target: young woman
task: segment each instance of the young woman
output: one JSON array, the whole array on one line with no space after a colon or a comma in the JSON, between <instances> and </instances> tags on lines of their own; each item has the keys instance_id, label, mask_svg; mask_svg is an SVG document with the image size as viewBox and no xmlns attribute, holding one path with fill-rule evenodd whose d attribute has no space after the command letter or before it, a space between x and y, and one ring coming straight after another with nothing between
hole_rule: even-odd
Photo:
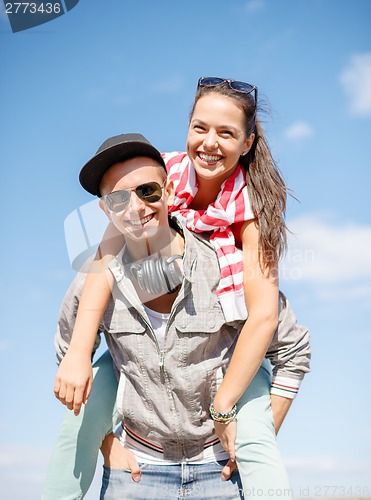
<instances>
[{"instance_id":1,"label":"young woman","mask_svg":"<svg viewBox=\"0 0 371 500\"><path fill-rule=\"evenodd\" d=\"M170 210L182 219L189 229L208 235L219 256L221 268L221 280L218 293L227 320L246 318L245 303L249 313L240 335L231 362L217 393L211 411L217 432L225 448L233 459L237 420L236 457L246 496L251 489L266 491L268 485L277 490L286 490L286 498L290 498L287 477L276 446L274 428L278 430L304 374L308 369L308 348L294 369L285 369L285 363L278 367L278 374L273 385L273 395L269 398L270 378L262 362L267 353L277 326L279 297L277 273L278 262L285 248L286 238L284 219L287 191L267 145L257 113L257 88L246 83L216 78L200 78L190 121L187 143L187 153L165 155L169 176L175 185L176 198ZM88 394L91 375L85 376L85 391L75 392L65 376L70 367L67 354L56 379L55 394L77 413ZM90 434L102 436L111 428L112 412L105 409L105 416L101 415L101 420L90 417ZM280 329L290 329L307 342L306 331L295 325L295 317L289 326L281 322ZM89 403L84 410L84 422L93 399L99 398L94 387ZM48 481L53 481L55 457L49 470ZM97 444L92 443L92 462L96 458ZM109 299L101 297L101 312ZM111 368L105 364L100 370L102 374ZM271 403L274 414L274 424L271 412ZM242 247L242 253L235 248ZM68 392L73 396L65 398Z\"/></svg>"}]
</instances>

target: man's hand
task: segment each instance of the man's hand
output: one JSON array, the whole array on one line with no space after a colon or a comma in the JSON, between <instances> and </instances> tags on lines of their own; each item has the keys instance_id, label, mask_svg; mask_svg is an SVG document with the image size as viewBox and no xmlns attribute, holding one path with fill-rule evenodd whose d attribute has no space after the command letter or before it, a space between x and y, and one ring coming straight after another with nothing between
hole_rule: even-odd
<instances>
[{"instance_id":1,"label":"man's hand","mask_svg":"<svg viewBox=\"0 0 371 500\"><path fill-rule=\"evenodd\" d=\"M136 482L140 482L140 469L134 454L129 450L123 447L117 437L112 433L107 435L102 444L101 449L104 459L104 465L110 469L131 470L132 479Z\"/></svg>"},{"instance_id":2,"label":"man's hand","mask_svg":"<svg viewBox=\"0 0 371 500\"><path fill-rule=\"evenodd\" d=\"M66 405L69 410L73 410L76 416L79 414L82 403L86 404L92 388L93 380L92 364L89 356L83 355L74 352L70 348L62 360L57 373L54 386L54 391L55 395L62 403Z\"/></svg>"},{"instance_id":3,"label":"man's hand","mask_svg":"<svg viewBox=\"0 0 371 500\"><path fill-rule=\"evenodd\" d=\"M230 458L234 463L235 459L235 443L237 423L234 419L228 423L224 424L214 421L214 426L216 435L218 436L225 451L229 454Z\"/></svg>"},{"instance_id":4,"label":"man's hand","mask_svg":"<svg viewBox=\"0 0 371 500\"><path fill-rule=\"evenodd\" d=\"M232 472L236 469L237 469L237 465L235 461L233 461L230 459L224 467L221 474L221 479L224 481L228 480L231 476Z\"/></svg>"}]
</instances>

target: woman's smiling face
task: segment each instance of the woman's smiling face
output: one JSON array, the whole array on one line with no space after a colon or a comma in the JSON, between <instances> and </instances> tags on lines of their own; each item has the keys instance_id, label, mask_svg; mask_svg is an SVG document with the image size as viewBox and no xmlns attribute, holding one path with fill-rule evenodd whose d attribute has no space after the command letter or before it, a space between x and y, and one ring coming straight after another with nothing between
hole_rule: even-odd
<instances>
[{"instance_id":1,"label":"woman's smiling face","mask_svg":"<svg viewBox=\"0 0 371 500\"><path fill-rule=\"evenodd\" d=\"M198 178L217 180L221 183L231 176L238 164L240 156L246 153L253 143L254 135L247 137L245 131L245 124L244 113L232 98L212 92L199 98L194 108L188 131L187 146L187 153L195 169Z\"/></svg>"}]
</instances>

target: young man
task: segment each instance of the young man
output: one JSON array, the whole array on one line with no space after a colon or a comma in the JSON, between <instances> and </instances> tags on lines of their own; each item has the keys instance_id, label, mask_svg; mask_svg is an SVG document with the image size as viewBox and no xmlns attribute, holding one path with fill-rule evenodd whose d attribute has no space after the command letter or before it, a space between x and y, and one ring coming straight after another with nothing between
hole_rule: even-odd
<instances>
[{"instance_id":1,"label":"young man","mask_svg":"<svg viewBox=\"0 0 371 500\"><path fill-rule=\"evenodd\" d=\"M167 206L172 202L173 190L172 183L166 180L166 170L160 153L139 134L127 134L109 139L83 170L84 180L92 192L98 192L102 197L101 206L117 229L124 234L125 242L118 256L109 264L113 285L111 299L104 313L99 330L105 334L119 380L117 406L123 417L119 442L116 436L110 433L102 447L105 463L101 498L178 498L182 491L200 499L237 499L243 497L238 471L234 471L229 481L221 481L220 473L229 459L215 435L209 408L232 354L241 324L227 324L215 293L220 271L215 253L208 243L197 238L173 218L169 220ZM250 395L245 398L246 408L253 401L249 412L270 431L264 437L267 455L273 467L283 479L278 486L287 485L276 443L272 418L269 408L269 377L263 366L249 387ZM65 354L72 336L79 300L84 283L84 276L79 274L73 282L62 305L56 341L59 360ZM85 413L79 424L77 440L83 432ZM49 483L43 498L53 498ZM98 429L102 437L110 429ZM78 451L75 468L81 458ZM68 498L59 492L57 498ZM84 411L89 410L90 399ZM89 429L93 439L94 428ZM304 330L301 341L307 336Z\"/></svg>"}]
</instances>

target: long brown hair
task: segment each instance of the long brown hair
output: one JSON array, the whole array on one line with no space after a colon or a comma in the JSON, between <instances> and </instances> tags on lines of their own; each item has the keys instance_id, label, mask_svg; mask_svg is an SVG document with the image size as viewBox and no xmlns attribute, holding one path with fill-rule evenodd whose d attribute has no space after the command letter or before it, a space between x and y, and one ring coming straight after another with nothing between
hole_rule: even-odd
<instances>
[{"instance_id":1,"label":"long brown hair","mask_svg":"<svg viewBox=\"0 0 371 500\"><path fill-rule=\"evenodd\" d=\"M239 92L229 87L228 82L210 87L198 87L190 115L192 117L196 104L201 97L212 92L218 93L233 99L237 106L243 111L245 119L245 132L247 137L254 133L255 137L251 149L245 156L241 156L239 163L246 171L246 182L251 205L258 224L259 234L259 258L262 266L269 271L273 269L285 252L287 244L287 229L285 223L286 201L288 190L274 159L264 135L264 131L257 113L257 109L253 95Z\"/></svg>"}]
</instances>

